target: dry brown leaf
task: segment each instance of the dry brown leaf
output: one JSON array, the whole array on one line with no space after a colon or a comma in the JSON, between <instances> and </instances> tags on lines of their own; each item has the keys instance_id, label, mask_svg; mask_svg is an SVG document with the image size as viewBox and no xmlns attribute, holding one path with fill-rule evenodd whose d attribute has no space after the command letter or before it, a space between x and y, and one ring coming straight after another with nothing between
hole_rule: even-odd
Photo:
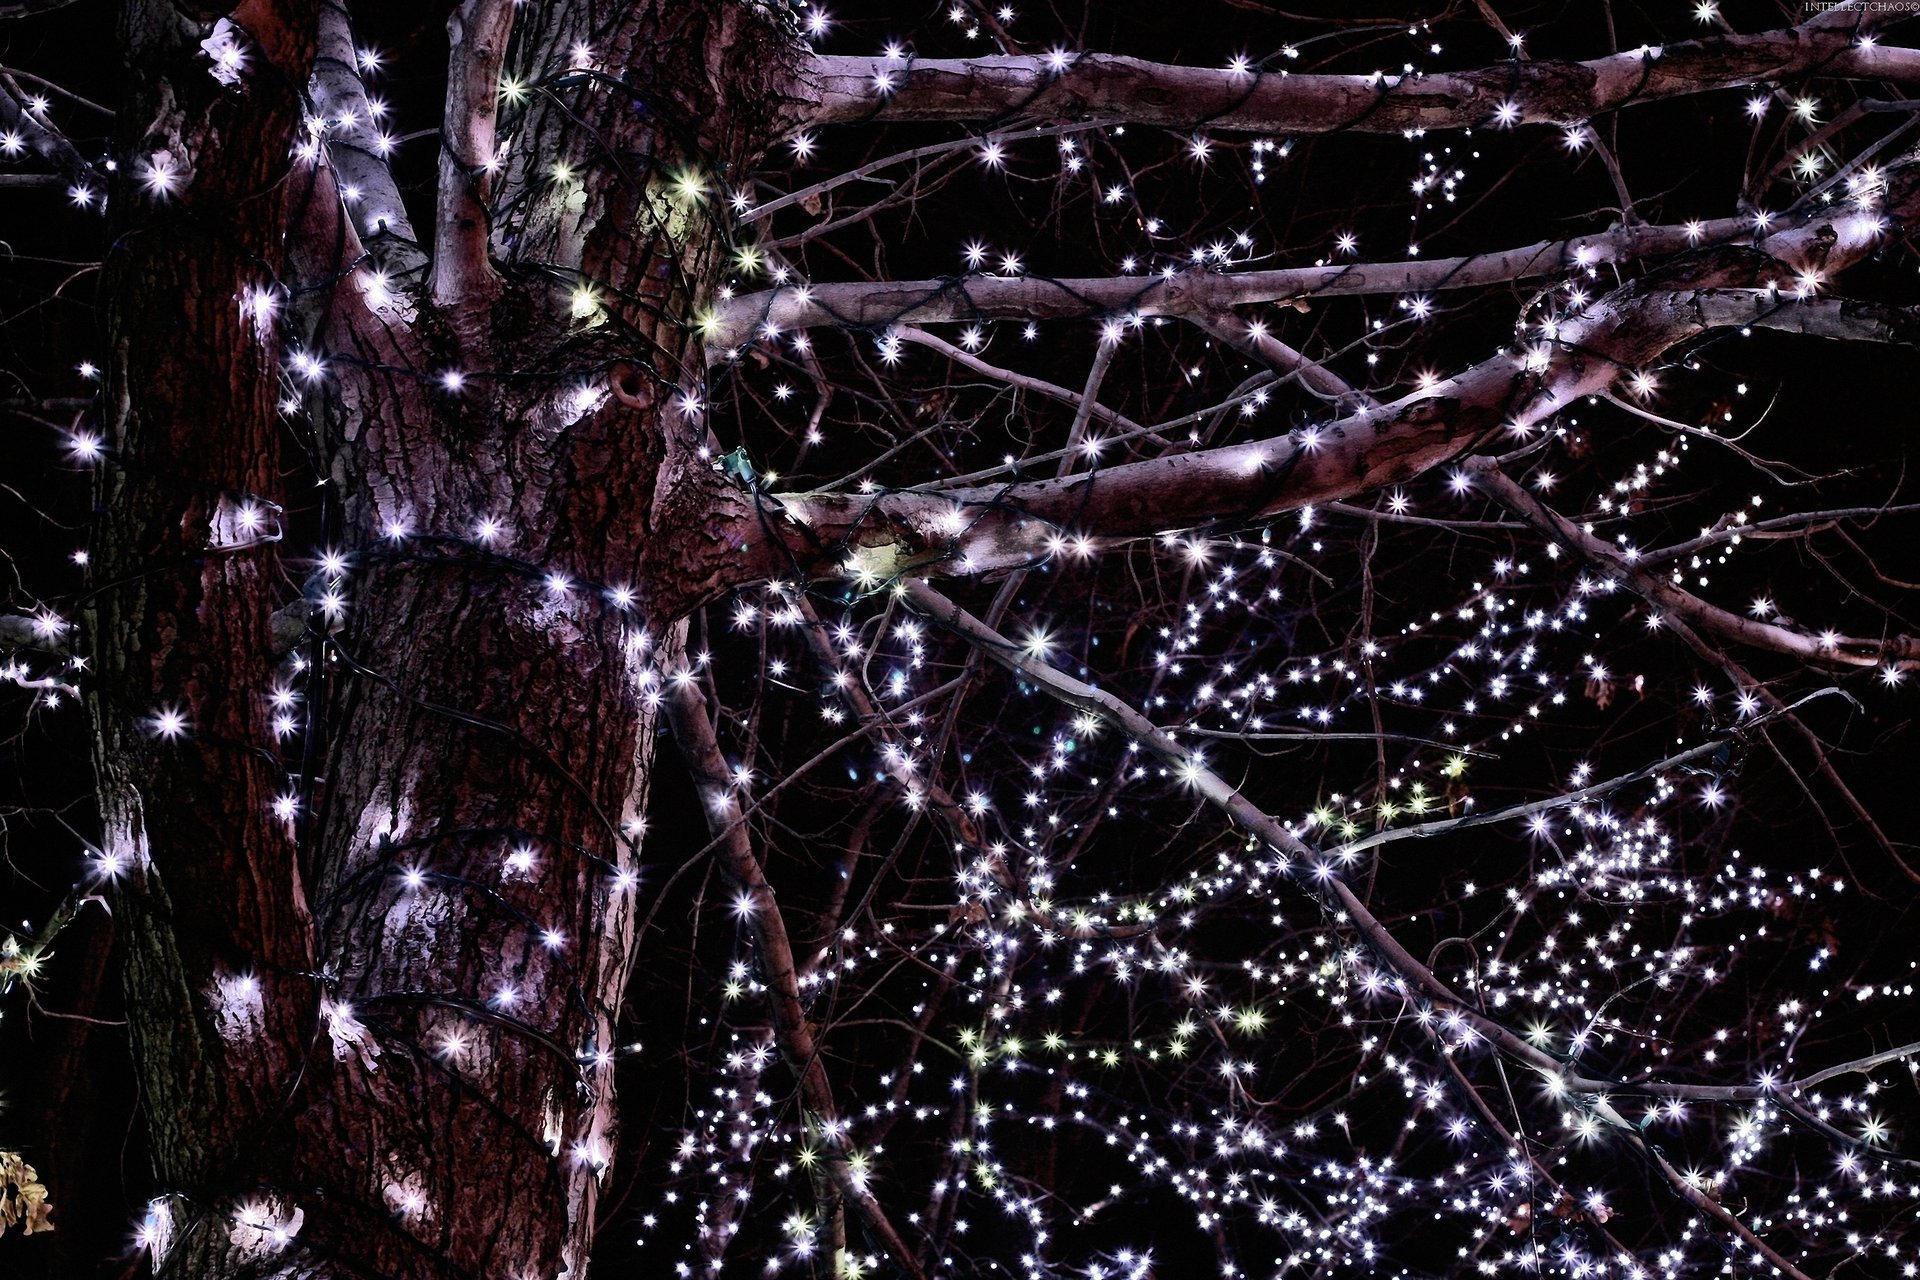
<instances>
[{"instance_id":1,"label":"dry brown leaf","mask_svg":"<svg viewBox=\"0 0 1920 1280\"><path fill-rule=\"evenodd\" d=\"M36 1170L17 1152L0 1151L0 1236L14 1225L22 1225L23 1235L54 1230L50 1218L51 1206L47 1199L48 1189L39 1181Z\"/></svg>"}]
</instances>

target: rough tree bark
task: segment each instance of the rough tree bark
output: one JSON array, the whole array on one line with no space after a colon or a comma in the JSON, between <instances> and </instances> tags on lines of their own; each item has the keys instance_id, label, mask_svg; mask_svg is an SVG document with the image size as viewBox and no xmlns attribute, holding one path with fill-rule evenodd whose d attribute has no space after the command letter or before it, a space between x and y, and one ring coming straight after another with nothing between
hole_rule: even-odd
<instances>
[{"instance_id":1,"label":"rough tree bark","mask_svg":"<svg viewBox=\"0 0 1920 1280\"><path fill-rule=\"evenodd\" d=\"M592 27L586 5L465 5L455 19L455 89L451 137L482 140L482 155L447 149L432 288L390 223L360 240L325 165L289 152L306 115L352 92L337 46L303 103L319 6L292 0L236 13L259 67L242 95L218 85L198 53L210 27L157 0L127 8L136 84L127 150L153 160L121 176L113 197L121 240L109 287L111 444L129 464L106 480L89 635L108 857L127 872L134 1033L165 1201L151 1224L170 1274L575 1276L583 1274L597 1188L612 1154L612 1025L631 959L633 886L656 724L640 675L674 618L712 589L739 498L701 455L705 430L676 393L705 362L682 318L724 265L711 178L750 162L797 44L756 7L715 3L625 5L617 30ZM344 573L280 558L278 505L298 468L301 425L319 440L330 539L362 552ZM514 164L492 173L494 86L508 18L531 64L575 64L597 91L544 93L499 122L519 135ZM272 720L293 701L329 726L322 759L282 759ZM598 390L537 376L557 366L608 370ZM281 343L327 354L286 380L276 361ZM293 668L274 636L306 617Z\"/></svg>"},{"instance_id":2,"label":"rough tree bark","mask_svg":"<svg viewBox=\"0 0 1920 1280\"><path fill-rule=\"evenodd\" d=\"M122 246L106 277L110 443L136 464L104 473L93 559L96 586L84 630L98 679L92 693L106 863L125 872L129 1014L157 1173L187 1204L232 1206L291 1172L292 1130L280 1120L311 1040L318 1003L312 929L291 832L269 808L281 785L264 696L274 668L267 621L280 593L268 543L241 533L242 495L273 495L283 468L273 351L251 340L234 299L262 262L275 262L286 225L284 142L299 124L300 101L284 73L243 104L192 64L200 33L166 3L129 4L121 32L132 61L127 151L146 157L146 172L123 168L114 194ZM258 24L263 53L278 70L307 65L311 14L291 5ZM178 1245L188 1270L219 1273L227 1230L188 1223ZM150 174L166 171L192 195L170 204L143 199ZM190 725L195 750L178 750Z\"/></svg>"}]
</instances>

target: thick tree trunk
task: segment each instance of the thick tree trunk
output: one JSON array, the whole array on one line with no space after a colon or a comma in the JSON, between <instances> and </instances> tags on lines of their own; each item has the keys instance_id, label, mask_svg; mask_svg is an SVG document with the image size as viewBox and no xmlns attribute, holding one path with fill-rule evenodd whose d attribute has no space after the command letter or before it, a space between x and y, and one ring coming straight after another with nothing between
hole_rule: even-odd
<instances>
[{"instance_id":1,"label":"thick tree trunk","mask_svg":"<svg viewBox=\"0 0 1920 1280\"><path fill-rule=\"evenodd\" d=\"M693 396L705 363L691 318L726 262L708 205L768 132L792 43L754 6L638 3L611 34L577 4L515 11L520 62L544 71L592 60L499 127L514 153L493 194L492 264L436 272L430 301L419 277L389 279L346 218L327 168L285 157L299 130L316 13L291 1L247 27L269 62L239 96L193 62L206 30L158 1L129 7L141 155L164 147L185 179L157 196L129 173L114 196L123 233L108 292L116 470L106 488L90 626L107 856L126 870L133 1031L165 1202L151 1224L168 1273L190 1275L554 1276L584 1274L597 1185L613 1154L613 1033L630 968L659 664L684 613L724 580L750 500L714 470ZM321 515L346 564L330 568L275 540L284 507L307 487L292 440L323 478ZM283 355L301 351L323 363L294 373L302 410L282 418ZM308 630L290 655L273 638L301 610L282 571L306 585ZM275 717L290 713L304 732L276 734ZM252 298L294 299L276 318Z\"/></svg>"}]
</instances>

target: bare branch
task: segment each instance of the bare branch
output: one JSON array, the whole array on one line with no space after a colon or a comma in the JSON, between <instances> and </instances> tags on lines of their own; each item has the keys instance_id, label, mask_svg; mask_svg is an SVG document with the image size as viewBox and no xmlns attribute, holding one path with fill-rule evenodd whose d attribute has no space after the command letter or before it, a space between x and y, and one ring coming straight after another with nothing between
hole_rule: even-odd
<instances>
[{"instance_id":1,"label":"bare branch","mask_svg":"<svg viewBox=\"0 0 1920 1280\"><path fill-rule=\"evenodd\" d=\"M1372 408L1378 405L1371 395L1353 386L1320 361L1309 357L1274 336L1263 323L1245 323L1230 311L1208 313L1197 321L1201 328L1218 341L1259 361L1281 375L1293 375L1301 385L1312 394L1333 403L1336 408Z\"/></svg>"},{"instance_id":2,"label":"bare branch","mask_svg":"<svg viewBox=\"0 0 1920 1280\"><path fill-rule=\"evenodd\" d=\"M1772 289L1750 290L1702 291L1698 303L1703 321L1711 328L1760 328L1836 340L1920 346L1920 316L1911 310L1859 299L1799 297Z\"/></svg>"},{"instance_id":3,"label":"bare branch","mask_svg":"<svg viewBox=\"0 0 1920 1280\"><path fill-rule=\"evenodd\" d=\"M1877 640L1829 633L1817 636L1729 612L1694 596L1668 579L1638 567L1624 550L1598 537L1554 511L1504 473L1493 458L1473 458L1465 464L1467 471L1501 504L1582 559L1599 568L1651 604L1721 639L1790 656L1819 667L1887 665L1899 671L1920 668L1920 639L1902 635Z\"/></svg>"},{"instance_id":4,"label":"bare branch","mask_svg":"<svg viewBox=\"0 0 1920 1280\"><path fill-rule=\"evenodd\" d=\"M1128 431L1144 430L1140 424L1102 404L1087 402L1081 393L1048 381L995 365L922 329L907 327L896 331L899 338L936 351L964 367L1012 387L1071 404L1104 422Z\"/></svg>"},{"instance_id":5,"label":"bare branch","mask_svg":"<svg viewBox=\"0 0 1920 1280\"><path fill-rule=\"evenodd\" d=\"M97 178L94 168L65 135L53 126L42 113L32 109L28 96L11 76L0 72L0 132L11 134L69 181L90 187Z\"/></svg>"},{"instance_id":6,"label":"bare branch","mask_svg":"<svg viewBox=\"0 0 1920 1280\"><path fill-rule=\"evenodd\" d=\"M1911 514L1920 510L1920 503L1869 507L1854 507L1800 512L1768 520L1743 523L1724 520L1695 538L1642 554L1639 562L1644 566L1694 554L1709 547L1728 541L1802 538L1817 528L1831 527L1842 521L1873 520L1886 515Z\"/></svg>"},{"instance_id":7,"label":"bare branch","mask_svg":"<svg viewBox=\"0 0 1920 1280\"><path fill-rule=\"evenodd\" d=\"M339 187L358 193L355 206L361 237L369 239L384 235L392 236L389 269L403 274L424 265L427 257L418 243L402 197L384 158L387 147L357 69L357 56L345 4L336 2L321 5L317 22L317 43L312 90L318 110L337 120L352 119L356 124L327 133L327 155L338 176Z\"/></svg>"},{"instance_id":8,"label":"bare branch","mask_svg":"<svg viewBox=\"0 0 1920 1280\"><path fill-rule=\"evenodd\" d=\"M835 653L826 630L805 593L796 593L794 603L803 620L806 640L824 677L833 681L852 706L856 717L884 741L898 746L898 734L889 732L891 717L872 701L864 684L858 679L837 680L842 671L840 658ZM978 823L937 779L917 777L905 752L882 753L883 767L909 797L923 796L934 812L940 816L957 839L970 850L982 850L986 843Z\"/></svg>"},{"instance_id":9,"label":"bare branch","mask_svg":"<svg viewBox=\"0 0 1920 1280\"><path fill-rule=\"evenodd\" d=\"M84 96L51 79L11 66L0 66L0 74L4 74L12 85L24 81L107 119L111 120L117 115L113 109Z\"/></svg>"},{"instance_id":10,"label":"bare branch","mask_svg":"<svg viewBox=\"0 0 1920 1280\"><path fill-rule=\"evenodd\" d=\"M1127 733L1147 751L1175 767L1181 777L1240 827L1281 854L1306 862L1318 861L1315 854L1281 823L1254 805L1232 785L1139 712L1109 692L1085 684L1032 657L924 583L910 583L904 593L913 607L951 628L978 651L1068 705L1093 713ZM1620 1086L1572 1073L1562 1061L1536 1047L1462 997L1405 948L1342 879L1328 875L1322 892L1348 917L1385 963L1413 988L1448 1005L1510 1057L1536 1071L1556 1088L1585 1096L1592 1111L1654 1165L1683 1198L1733 1232L1794 1280L1810 1279L1731 1213L1688 1181L1618 1113L1606 1096Z\"/></svg>"},{"instance_id":11,"label":"bare branch","mask_svg":"<svg viewBox=\"0 0 1920 1280\"><path fill-rule=\"evenodd\" d=\"M823 196L847 184L866 180L888 168L913 161L977 148L985 141L1017 141L1023 138L1046 137L1075 133L1100 127L1098 123L1080 123L1071 125L1034 127L1003 134L994 134L985 139L970 136L927 145L884 156L853 168L841 171L816 183L780 195L739 214L736 221L743 226L765 219L782 210Z\"/></svg>"},{"instance_id":12,"label":"bare branch","mask_svg":"<svg viewBox=\"0 0 1920 1280\"><path fill-rule=\"evenodd\" d=\"M511 0L464 0L449 19L450 55L436 211L434 258L429 284L432 301L446 309L488 297L499 286L488 257L490 235L488 203L496 145L496 99L515 9Z\"/></svg>"},{"instance_id":13,"label":"bare branch","mask_svg":"<svg viewBox=\"0 0 1920 1280\"><path fill-rule=\"evenodd\" d=\"M1662 268L1601 298L1559 326L1553 342L1503 354L1430 387L1306 432L1140 461L1048 481L943 491L877 494L789 493L766 498L779 509L780 541L742 558L741 572L775 577L799 564L807 572L842 572L873 585L903 574L973 574L1029 564L1084 536L1089 546L1223 521L1247 522L1409 480L1496 430L1530 428L1709 327L1702 291L1761 288L1816 271L1830 275L1883 243L1881 218L1833 210L1827 216L1770 236L1753 249L1722 247ZM1889 171L1889 212L1898 222L1920 209L1920 167L1910 163Z\"/></svg>"},{"instance_id":14,"label":"bare branch","mask_svg":"<svg viewBox=\"0 0 1920 1280\"><path fill-rule=\"evenodd\" d=\"M1344 859L1385 844L1408 839L1424 839L1482 826L1497 824L1575 806L1670 770L1683 767L1709 756L1727 744L1725 739L1714 739L1624 774L1559 795L1497 810L1400 827L1386 828L1342 844L1332 851L1332 856Z\"/></svg>"},{"instance_id":15,"label":"bare branch","mask_svg":"<svg viewBox=\"0 0 1920 1280\"><path fill-rule=\"evenodd\" d=\"M988 122L1015 119L1076 120L1097 117L1173 127L1302 134L1405 131L1532 123L1571 124L1624 106L1764 81L1822 76L1904 82L1920 78L1920 50L1862 45L1855 30L1865 14L1843 5L1803 25L1756 34L1716 36L1581 61L1519 61L1466 71L1405 75L1290 74L1283 70L1184 67L1110 55L1034 55L912 60L854 56L816 56L803 74L806 91L793 108L792 128L873 120Z\"/></svg>"},{"instance_id":16,"label":"bare branch","mask_svg":"<svg viewBox=\"0 0 1920 1280\"><path fill-rule=\"evenodd\" d=\"M16 0L16 2L0 6L0 21L21 19L39 16L60 10L75 2L75 0Z\"/></svg>"},{"instance_id":17,"label":"bare branch","mask_svg":"<svg viewBox=\"0 0 1920 1280\"><path fill-rule=\"evenodd\" d=\"M850 1163L850 1155L838 1133L834 1099L810 1021L800 999L796 965L783 914L750 843L745 825L730 819L734 800L728 781L730 776L697 682L669 681L665 707L673 735L699 790L718 849L721 871L748 905L744 918L756 944L768 994L767 1003L781 1055L798 1083L805 1106L813 1115L815 1133L827 1149L822 1158L829 1178L895 1260L915 1280L923 1280L914 1255Z\"/></svg>"},{"instance_id":18,"label":"bare branch","mask_svg":"<svg viewBox=\"0 0 1920 1280\"><path fill-rule=\"evenodd\" d=\"M67 633L71 628L70 624L49 613L34 615L14 613L0 613L0 647L19 649L64 656L70 651Z\"/></svg>"},{"instance_id":19,"label":"bare branch","mask_svg":"<svg viewBox=\"0 0 1920 1280\"><path fill-rule=\"evenodd\" d=\"M1187 272L1172 276L1063 278L970 276L955 279L818 284L741 295L718 306L704 324L711 359L719 360L758 331L834 326L862 328L1002 318L1051 320L1127 314L1196 317L1220 313L1233 307L1295 299L1438 291L1476 287L1611 263L1663 256L1691 248L1740 241L1755 234L1752 218L1726 218L1696 224L1618 227L1590 235L1537 243L1494 253L1439 259L1290 268L1233 274Z\"/></svg>"}]
</instances>

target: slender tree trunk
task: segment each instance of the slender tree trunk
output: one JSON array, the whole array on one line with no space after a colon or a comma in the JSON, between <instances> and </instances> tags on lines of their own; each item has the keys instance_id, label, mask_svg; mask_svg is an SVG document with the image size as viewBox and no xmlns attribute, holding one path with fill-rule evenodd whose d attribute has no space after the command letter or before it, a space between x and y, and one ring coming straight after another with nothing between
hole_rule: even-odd
<instances>
[{"instance_id":1,"label":"slender tree trunk","mask_svg":"<svg viewBox=\"0 0 1920 1280\"><path fill-rule=\"evenodd\" d=\"M89 623L106 849L128 884L129 1001L164 1202L152 1225L165 1271L185 1275L547 1276L584 1273L599 1178L613 1157L613 1032L631 966L661 653L677 653L675 621L723 580L748 498L715 471L696 404L704 362L693 317L727 264L709 207L766 137L793 42L758 8L711 1L632 5L612 32L577 3L515 9L513 41L527 67L576 67L497 122L515 157L484 186L494 219L487 263L438 257L429 294L411 256L359 237L325 168L287 153L301 133L316 10L289 0L246 27L267 62L236 95L195 60L208 29L154 0L128 6L140 152L181 175L162 192L128 172L113 195L122 233L108 288L113 442ZM315 472L325 537L346 559L332 566L281 540L282 508L312 501ZM471 228L472 203L443 194L442 250ZM499 27L470 3L455 22L460 31ZM482 186L476 157L451 155L447 169Z\"/></svg>"}]
</instances>

